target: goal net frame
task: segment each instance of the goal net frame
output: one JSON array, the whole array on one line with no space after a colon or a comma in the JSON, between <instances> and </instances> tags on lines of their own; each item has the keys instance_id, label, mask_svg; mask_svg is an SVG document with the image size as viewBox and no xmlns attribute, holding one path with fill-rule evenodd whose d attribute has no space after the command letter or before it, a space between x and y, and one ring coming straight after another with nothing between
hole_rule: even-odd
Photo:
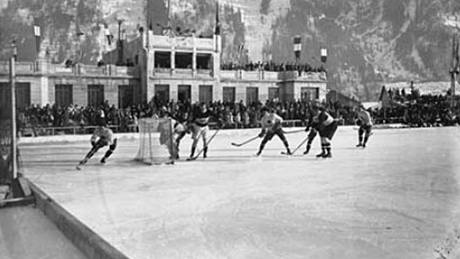
<instances>
[{"instance_id":1,"label":"goal net frame","mask_svg":"<svg viewBox=\"0 0 460 259\"><path fill-rule=\"evenodd\" d=\"M171 118L142 118L138 120L139 142L138 151L134 160L150 165L173 164L176 159L177 153L177 149L174 138L173 121Z\"/></svg>"}]
</instances>

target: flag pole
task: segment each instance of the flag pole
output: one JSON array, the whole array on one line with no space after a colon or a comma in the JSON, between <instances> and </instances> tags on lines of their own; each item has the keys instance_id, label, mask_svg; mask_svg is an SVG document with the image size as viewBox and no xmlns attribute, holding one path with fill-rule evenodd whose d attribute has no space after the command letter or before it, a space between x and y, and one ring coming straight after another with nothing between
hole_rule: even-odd
<instances>
[{"instance_id":1,"label":"flag pole","mask_svg":"<svg viewBox=\"0 0 460 259\"><path fill-rule=\"evenodd\" d=\"M459 41L456 34L454 34L452 42L452 65L450 70L451 78L451 89L450 87L451 95L451 100L450 105L451 103L451 109L455 109L455 97L456 80L460 64L459 63Z\"/></svg>"},{"instance_id":2,"label":"flag pole","mask_svg":"<svg viewBox=\"0 0 460 259\"><path fill-rule=\"evenodd\" d=\"M17 174L17 155L16 148L17 144L16 131L16 106L15 89L16 79L15 62L15 58L14 56L10 58L10 79L11 89L10 87L11 93L11 142L12 172L13 180L17 179L18 175Z\"/></svg>"}]
</instances>

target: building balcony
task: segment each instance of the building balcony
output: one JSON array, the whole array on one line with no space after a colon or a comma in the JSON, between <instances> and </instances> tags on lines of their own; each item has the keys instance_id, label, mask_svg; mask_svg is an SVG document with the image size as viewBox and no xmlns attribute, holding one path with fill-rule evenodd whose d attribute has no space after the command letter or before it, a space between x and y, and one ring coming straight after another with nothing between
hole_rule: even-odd
<instances>
[{"instance_id":1,"label":"building balcony","mask_svg":"<svg viewBox=\"0 0 460 259\"><path fill-rule=\"evenodd\" d=\"M235 70L221 70L221 79L228 80L239 80L256 81L261 80L274 81L278 81L279 79L278 74L280 73L272 71L267 71L259 70L255 71Z\"/></svg>"},{"instance_id":2,"label":"building balcony","mask_svg":"<svg viewBox=\"0 0 460 259\"><path fill-rule=\"evenodd\" d=\"M16 74L28 74L37 72L38 68L37 64L33 62L15 62L15 70ZM10 69L9 68L9 61L0 61L0 73L5 74L9 74Z\"/></svg>"},{"instance_id":3,"label":"building balcony","mask_svg":"<svg viewBox=\"0 0 460 259\"><path fill-rule=\"evenodd\" d=\"M186 37L180 36L173 37L162 35L153 35L152 32L149 36L149 47L152 49L171 49L173 46L176 51L189 51L195 49L202 51L214 51L214 38L199 38L191 36Z\"/></svg>"},{"instance_id":4,"label":"building balcony","mask_svg":"<svg viewBox=\"0 0 460 259\"><path fill-rule=\"evenodd\" d=\"M324 72L306 72L302 71L302 72L297 71L293 70L295 71L285 71L279 72L279 79L283 81L301 80L304 81L327 81L326 73Z\"/></svg>"},{"instance_id":5,"label":"building balcony","mask_svg":"<svg viewBox=\"0 0 460 259\"><path fill-rule=\"evenodd\" d=\"M282 72L270 71L258 70L254 71L236 70L221 70L220 77L224 80L241 80L252 81L256 80L269 81L288 81L292 80L313 81L326 81L326 73L322 72L321 73L315 72L304 72L300 73L300 75L298 71L280 71Z\"/></svg>"},{"instance_id":6,"label":"building balcony","mask_svg":"<svg viewBox=\"0 0 460 259\"><path fill-rule=\"evenodd\" d=\"M112 65L99 66L91 65L77 64L68 68L62 64L56 64L40 61L34 62L15 62L15 70L17 75L26 75L71 76L110 76L133 77L138 77L138 69L135 67L123 67ZM0 61L0 74L9 74L9 61Z\"/></svg>"},{"instance_id":7,"label":"building balcony","mask_svg":"<svg viewBox=\"0 0 460 259\"><path fill-rule=\"evenodd\" d=\"M187 69L178 68L174 69L166 68L155 68L153 77L167 78L171 78L172 79L177 78L198 79L212 79L213 77L212 70L210 69L199 69L195 70L195 74L193 70L194 69L185 68Z\"/></svg>"}]
</instances>

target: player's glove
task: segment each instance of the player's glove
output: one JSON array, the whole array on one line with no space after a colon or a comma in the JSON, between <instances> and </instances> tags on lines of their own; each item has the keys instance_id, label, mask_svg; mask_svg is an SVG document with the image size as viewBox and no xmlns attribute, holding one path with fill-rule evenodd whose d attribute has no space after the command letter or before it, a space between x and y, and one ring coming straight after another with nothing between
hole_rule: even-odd
<instances>
[{"instance_id":1,"label":"player's glove","mask_svg":"<svg viewBox=\"0 0 460 259\"><path fill-rule=\"evenodd\" d=\"M308 126L305 128L305 132L308 132L310 130L310 126Z\"/></svg>"},{"instance_id":2,"label":"player's glove","mask_svg":"<svg viewBox=\"0 0 460 259\"><path fill-rule=\"evenodd\" d=\"M281 128L281 122L275 122L273 126L272 125L272 130L275 131Z\"/></svg>"},{"instance_id":3,"label":"player's glove","mask_svg":"<svg viewBox=\"0 0 460 259\"><path fill-rule=\"evenodd\" d=\"M91 145L94 147L96 145L96 141L91 141Z\"/></svg>"}]
</instances>

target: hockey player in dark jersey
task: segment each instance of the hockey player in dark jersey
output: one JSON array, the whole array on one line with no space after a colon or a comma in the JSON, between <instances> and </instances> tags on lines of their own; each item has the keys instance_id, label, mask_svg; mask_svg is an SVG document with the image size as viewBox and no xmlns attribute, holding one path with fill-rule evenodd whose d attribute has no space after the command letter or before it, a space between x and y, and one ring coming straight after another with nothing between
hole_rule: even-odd
<instances>
[{"instance_id":1,"label":"hockey player in dark jersey","mask_svg":"<svg viewBox=\"0 0 460 259\"><path fill-rule=\"evenodd\" d=\"M107 159L111 156L117 145L117 140L114 136L113 132L110 128L106 127L105 116L103 115L103 111L99 111L101 112L97 120L99 126L95 130L90 140L92 147L84 159L80 161L76 168L77 170L81 170L81 167L86 164L89 159L101 148L105 146L109 146L109 148L100 162L105 165Z\"/></svg>"},{"instance_id":2,"label":"hockey player in dark jersey","mask_svg":"<svg viewBox=\"0 0 460 259\"><path fill-rule=\"evenodd\" d=\"M260 145L259 150L256 155L259 156L262 152L266 143L272 139L276 134L280 138L284 145L286 149L286 154L291 155L291 153L288 142L283 132L281 124L283 120L280 116L276 114L274 109L267 109L265 106L262 110L263 116L261 120L262 130L259 135L260 138L264 137Z\"/></svg>"},{"instance_id":3,"label":"hockey player in dark jersey","mask_svg":"<svg viewBox=\"0 0 460 259\"><path fill-rule=\"evenodd\" d=\"M318 132L321 138L322 152L315 157L319 157L328 158L332 157L331 148L331 141L337 129L338 125L338 121L331 116L326 110L324 106L320 106L318 115Z\"/></svg>"},{"instance_id":4,"label":"hockey player in dark jersey","mask_svg":"<svg viewBox=\"0 0 460 259\"><path fill-rule=\"evenodd\" d=\"M193 115L193 123L191 124L192 130L192 136L193 140L190 157L189 159L193 159L197 144L201 136L203 143L203 158L206 158L208 149L207 142L207 137L209 130L209 126L208 126L210 118L213 117L213 113L207 108L206 104L202 103L200 108L195 111Z\"/></svg>"},{"instance_id":5,"label":"hockey player in dark jersey","mask_svg":"<svg viewBox=\"0 0 460 259\"><path fill-rule=\"evenodd\" d=\"M305 131L310 133L308 135L308 140L306 145L306 149L303 154L306 155L308 154L311 148L311 145L315 137L317 136L319 125L318 117L317 116L313 116L306 129L305 130Z\"/></svg>"}]
</instances>

